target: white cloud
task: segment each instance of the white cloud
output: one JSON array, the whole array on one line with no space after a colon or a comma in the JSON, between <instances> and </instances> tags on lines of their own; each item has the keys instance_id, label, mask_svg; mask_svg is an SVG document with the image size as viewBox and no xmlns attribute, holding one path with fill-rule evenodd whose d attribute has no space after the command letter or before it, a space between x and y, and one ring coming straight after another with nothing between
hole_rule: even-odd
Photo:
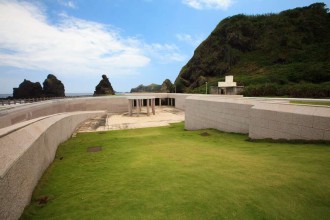
<instances>
[{"instance_id":1,"label":"white cloud","mask_svg":"<svg viewBox=\"0 0 330 220\"><path fill-rule=\"evenodd\" d=\"M176 34L176 38L180 41L184 42L191 45L195 47L199 45L203 40L203 37L199 36L200 37L194 37L188 34L180 33L178 34Z\"/></svg>"},{"instance_id":2,"label":"white cloud","mask_svg":"<svg viewBox=\"0 0 330 220\"><path fill-rule=\"evenodd\" d=\"M77 8L76 4L72 1L68 1L60 0L58 2L66 7L73 9L76 9Z\"/></svg>"},{"instance_id":3,"label":"white cloud","mask_svg":"<svg viewBox=\"0 0 330 220\"><path fill-rule=\"evenodd\" d=\"M0 1L0 66L10 66L24 69L43 70L49 71L58 74L109 74L113 75L132 74L138 72L138 69L149 65L153 59L157 59L171 61L180 61L180 54L177 48L174 48L169 45L153 44L146 44L141 40L130 37L122 37L117 29L107 25L75 18L65 15L60 16L61 23L55 24L50 24L47 20L46 14L37 6L33 4L25 2L9 1Z\"/></svg>"},{"instance_id":4,"label":"white cloud","mask_svg":"<svg viewBox=\"0 0 330 220\"><path fill-rule=\"evenodd\" d=\"M233 3L233 0L183 0L183 3L193 8L201 10L202 9L220 9L225 10L229 8Z\"/></svg>"},{"instance_id":5,"label":"white cloud","mask_svg":"<svg viewBox=\"0 0 330 220\"><path fill-rule=\"evenodd\" d=\"M176 45L170 44L161 44L155 43L153 44L145 45L145 51L151 56L156 58L162 62L163 63L168 63L174 61L176 61L181 62L186 60L186 56L182 55L179 50L179 49Z\"/></svg>"}]
</instances>

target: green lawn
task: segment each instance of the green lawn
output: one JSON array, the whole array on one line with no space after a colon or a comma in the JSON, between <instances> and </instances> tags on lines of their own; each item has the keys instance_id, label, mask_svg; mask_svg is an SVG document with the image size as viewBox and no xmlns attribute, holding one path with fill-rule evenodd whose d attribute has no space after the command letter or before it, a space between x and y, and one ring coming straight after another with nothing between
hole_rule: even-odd
<instances>
[{"instance_id":1,"label":"green lawn","mask_svg":"<svg viewBox=\"0 0 330 220\"><path fill-rule=\"evenodd\" d=\"M326 144L304 144L257 142L249 142L246 135L223 133L215 130L185 131L182 123L165 127L80 134L64 143L59 148L54 162L43 176L34 193L32 201L23 214L22 219L219 219L329 219L330 213L330 146ZM102 151L90 153L86 151L89 146L102 146ZM202 132L207 132L210 136L201 136ZM47 204L39 204L41 200L46 200Z\"/></svg>"},{"instance_id":2,"label":"green lawn","mask_svg":"<svg viewBox=\"0 0 330 220\"><path fill-rule=\"evenodd\" d=\"M299 104L314 105L321 105L330 106L330 102L324 101L319 101L321 102L315 101L290 101L290 103L295 104Z\"/></svg>"}]
</instances>

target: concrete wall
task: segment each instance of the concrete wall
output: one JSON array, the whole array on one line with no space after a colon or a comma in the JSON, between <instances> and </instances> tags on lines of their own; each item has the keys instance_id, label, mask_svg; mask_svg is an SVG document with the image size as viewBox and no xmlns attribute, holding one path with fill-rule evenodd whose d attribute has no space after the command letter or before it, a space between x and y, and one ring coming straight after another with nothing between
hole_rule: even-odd
<instances>
[{"instance_id":1,"label":"concrete wall","mask_svg":"<svg viewBox=\"0 0 330 220\"><path fill-rule=\"evenodd\" d=\"M185 122L185 128L189 130L196 130L201 129L212 128L227 132L243 133L246 134L249 132L249 124L251 107L253 106L254 102L253 100L247 100L240 98L235 98L222 97L216 96L218 97L189 97L186 99Z\"/></svg>"},{"instance_id":2,"label":"concrete wall","mask_svg":"<svg viewBox=\"0 0 330 220\"><path fill-rule=\"evenodd\" d=\"M192 94L179 94L172 93L168 94L169 99L170 98L174 98L175 100L175 108L182 110L185 110L186 108L185 104L186 102L186 98L190 96L192 96Z\"/></svg>"},{"instance_id":3,"label":"concrete wall","mask_svg":"<svg viewBox=\"0 0 330 220\"><path fill-rule=\"evenodd\" d=\"M264 139L268 138L275 139L284 139L291 140L295 139L304 140L330 140L330 108L325 106L297 105L289 104L289 100L257 98L245 98L239 97L233 98L222 96L191 96L186 99L185 122L185 128L189 130L194 130L212 128L227 132L232 132L248 134L250 138L257 139Z\"/></svg>"},{"instance_id":4,"label":"concrete wall","mask_svg":"<svg viewBox=\"0 0 330 220\"><path fill-rule=\"evenodd\" d=\"M58 145L69 138L75 129L77 125L89 118L105 114L105 111L92 112L87 111L83 112L64 113L37 119L27 122L20 123L0 130L0 205L0 219L18 219L22 213L25 207L30 201L32 193L38 181L49 164L53 161Z\"/></svg>"},{"instance_id":5,"label":"concrete wall","mask_svg":"<svg viewBox=\"0 0 330 220\"><path fill-rule=\"evenodd\" d=\"M2 128L21 122L40 117L64 112L85 111L104 110L115 113L128 111L128 102L126 98L121 96L107 96L103 97L95 97L81 98L63 99L53 100L36 103L32 103L21 106L18 106L12 109L4 110L0 111L0 128Z\"/></svg>"},{"instance_id":6,"label":"concrete wall","mask_svg":"<svg viewBox=\"0 0 330 220\"><path fill-rule=\"evenodd\" d=\"M3 128L21 122L44 116L65 112L84 111L105 110L109 112L116 113L128 112L128 102L125 96L142 96L144 95L149 96L153 96L157 98L175 98L175 107L184 111L185 107L185 101L186 97L191 96L199 96L201 95L170 93L133 93L120 96L109 96L80 98L62 99L45 101L37 103L31 103L20 106L15 106L15 108L0 111L0 128Z\"/></svg>"},{"instance_id":7,"label":"concrete wall","mask_svg":"<svg viewBox=\"0 0 330 220\"><path fill-rule=\"evenodd\" d=\"M282 104L259 102L251 110L249 133L249 137L255 139L271 138L272 139L285 139L292 140L296 139L305 140L330 140L330 107L301 105Z\"/></svg>"}]
</instances>

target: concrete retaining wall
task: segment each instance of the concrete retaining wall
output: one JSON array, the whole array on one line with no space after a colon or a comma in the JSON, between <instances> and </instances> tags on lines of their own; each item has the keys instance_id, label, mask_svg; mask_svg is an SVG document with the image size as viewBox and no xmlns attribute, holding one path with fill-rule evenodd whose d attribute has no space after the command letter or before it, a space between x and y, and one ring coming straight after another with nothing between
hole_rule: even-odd
<instances>
[{"instance_id":1,"label":"concrete retaining wall","mask_svg":"<svg viewBox=\"0 0 330 220\"><path fill-rule=\"evenodd\" d=\"M325 106L296 105L290 104L288 100L279 100L260 98L233 98L216 96L212 97L206 96L191 96L186 99L185 122L185 128L189 130L194 130L212 128L227 132L231 132L247 134L253 139L264 139L268 138L272 139L303 140L330 140L330 108Z\"/></svg>"},{"instance_id":2,"label":"concrete retaining wall","mask_svg":"<svg viewBox=\"0 0 330 220\"><path fill-rule=\"evenodd\" d=\"M330 140L330 107L285 104L275 104L262 102L255 105L251 110L249 132L249 137L255 139L271 138L272 139L285 139L292 140L296 139L305 140Z\"/></svg>"},{"instance_id":3,"label":"concrete retaining wall","mask_svg":"<svg viewBox=\"0 0 330 220\"><path fill-rule=\"evenodd\" d=\"M185 110L186 106L185 108L186 98L188 97L192 95L193 94L176 94L170 93L172 94L168 94L169 99L170 98L174 98L175 100L175 108L182 110Z\"/></svg>"},{"instance_id":4,"label":"concrete retaining wall","mask_svg":"<svg viewBox=\"0 0 330 220\"><path fill-rule=\"evenodd\" d=\"M153 96L157 98L175 98L175 107L184 111L185 107L185 100L188 96L195 95L191 94L158 93L133 93L120 96L111 96L79 98L63 99L45 101L37 103L32 103L21 106L17 106L12 109L4 110L0 111L0 128L3 128L21 122L48 115L65 112L84 111L105 110L112 113L120 113L128 111L128 102L125 96L144 96Z\"/></svg>"},{"instance_id":5,"label":"concrete retaining wall","mask_svg":"<svg viewBox=\"0 0 330 220\"><path fill-rule=\"evenodd\" d=\"M77 125L89 118L105 114L105 111L91 112L79 112L59 114L42 118L36 119L34 121L24 122L4 129L0 129L0 193L0 219L18 219L24 210L25 206L29 204L31 197L33 191L43 173L49 165L54 159L57 148L59 144L68 139L75 129Z\"/></svg>"},{"instance_id":6,"label":"concrete retaining wall","mask_svg":"<svg viewBox=\"0 0 330 220\"><path fill-rule=\"evenodd\" d=\"M66 112L83 111L87 111L104 110L115 113L123 112L128 111L128 102L126 98L121 96L106 96L104 97L98 97L78 98L66 99L52 100L36 103L27 104L25 105L16 107L12 109L4 110L0 111L0 128L2 128L21 122L40 117L58 113Z\"/></svg>"},{"instance_id":7,"label":"concrete retaining wall","mask_svg":"<svg viewBox=\"0 0 330 220\"><path fill-rule=\"evenodd\" d=\"M196 130L201 129L212 128L228 132L242 133L247 134L249 131L250 110L253 105L254 100L245 100L240 98L234 99L235 98L209 97L189 97L186 99L185 122L185 128L189 130Z\"/></svg>"}]
</instances>

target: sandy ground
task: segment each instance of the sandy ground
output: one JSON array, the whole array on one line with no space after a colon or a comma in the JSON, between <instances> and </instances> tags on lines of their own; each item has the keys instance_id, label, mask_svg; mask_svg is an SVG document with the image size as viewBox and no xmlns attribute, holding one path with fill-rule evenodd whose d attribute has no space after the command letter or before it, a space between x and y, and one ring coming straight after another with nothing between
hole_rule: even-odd
<instances>
[{"instance_id":1,"label":"sandy ground","mask_svg":"<svg viewBox=\"0 0 330 220\"><path fill-rule=\"evenodd\" d=\"M160 107L156 106L156 114L154 115L147 116L145 107L143 109L139 116L136 113L129 117L128 113L120 114L108 114L107 116L94 118L83 123L77 130L77 132L87 132L104 131L113 130L130 129L150 127L168 126L171 123L175 123L184 121L185 116L183 111L176 109L172 107Z\"/></svg>"}]
</instances>

